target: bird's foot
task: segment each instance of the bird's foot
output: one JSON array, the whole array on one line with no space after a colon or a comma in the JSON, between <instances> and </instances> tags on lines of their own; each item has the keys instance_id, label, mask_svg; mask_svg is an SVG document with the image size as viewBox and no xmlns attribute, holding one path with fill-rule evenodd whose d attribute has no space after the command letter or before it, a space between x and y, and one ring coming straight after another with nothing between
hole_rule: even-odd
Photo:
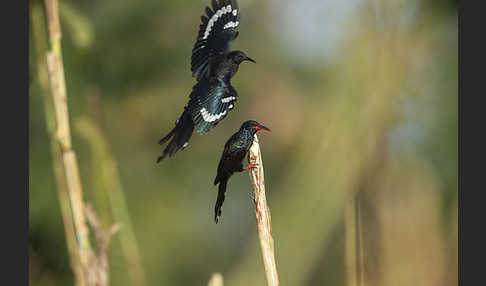
<instances>
[{"instance_id":1,"label":"bird's foot","mask_svg":"<svg viewBox=\"0 0 486 286\"><path fill-rule=\"evenodd\" d=\"M257 167L259 165L255 163L256 164L250 163L248 166L243 168L245 170L249 170Z\"/></svg>"}]
</instances>

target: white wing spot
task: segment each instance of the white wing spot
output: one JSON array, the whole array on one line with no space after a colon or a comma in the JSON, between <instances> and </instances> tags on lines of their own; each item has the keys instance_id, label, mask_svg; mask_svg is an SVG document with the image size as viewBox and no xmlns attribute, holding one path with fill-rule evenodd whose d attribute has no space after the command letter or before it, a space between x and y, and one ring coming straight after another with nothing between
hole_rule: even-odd
<instances>
[{"instance_id":1,"label":"white wing spot","mask_svg":"<svg viewBox=\"0 0 486 286\"><path fill-rule=\"evenodd\" d=\"M233 28L236 27L238 22L236 22L236 23L231 21L229 22L226 24L225 24L223 28L225 29L229 28Z\"/></svg>"},{"instance_id":2,"label":"white wing spot","mask_svg":"<svg viewBox=\"0 0 486 286\"><path fill-rule=\"evenodd\" d=\"M236 9L232 11L233 16L236 16L237 14L237 9Z\"/></svg>"},{"instance_id":3,"label":"white wing spot","mask_svg":"<svg viewBox=\"0 0 486 286\"><path fill-rule=\"evenodd\" d=\"M226 110L219 114L214 115L210 113L204 108L203 107L200 111L201 115L202 115L204 120L207 122L213 122L220 119L220 118L226 114Z\"/></svg>"},{"instance_id":4,"label":"white wing spot","mask_svg":"<svg viewBox=\"0 0 486 286\"><path fill-rule=\"evenodd\" d=\"M183 148L185 148L188 144L188 142L185 142L182 147Z\"/></svg>"},{"instance_id":5,"label":"white wing spot","mask_svg":"<svg viewBox=\"0 0 486 286\"><path fill-rule=\"evenodd\" d=\"M226 103L230 102L235 99L236 99L236 97L230 96L231 97L222 98L221 101L222 103Z\"/></svg>"},{"instance_id":6,"label":"white wing spot","mask_svg":"<svg viewBox=\"0 0 486 286\"><path fill-rule=\"evenodd\" d=\"M214 14L209 21L206 27L206 28L203 39L206 39L209 35L211 31L212 27L217 20L218 19L218 15L216 14Z\"/></svg>"},{"instance_id":7,"label":"white wing spot","mask_svg":"<svg viewBox=\"0 0 486 286\"><path fill-rule=\"evenodd\" d=\"M209 21L206 27L205 33L204 34L203 39L207 39L212 29L212 27L218 20L222 15L232 12L235 17L237 13L236 9L232 11L232 9L231 5L227 5L226 7L223 7L214 13L214 14ZM228 22L224 27L225 30L228 27L235 27L239 24L234 25L234 23L232 22Z\"/></svg>"}]
</instances>

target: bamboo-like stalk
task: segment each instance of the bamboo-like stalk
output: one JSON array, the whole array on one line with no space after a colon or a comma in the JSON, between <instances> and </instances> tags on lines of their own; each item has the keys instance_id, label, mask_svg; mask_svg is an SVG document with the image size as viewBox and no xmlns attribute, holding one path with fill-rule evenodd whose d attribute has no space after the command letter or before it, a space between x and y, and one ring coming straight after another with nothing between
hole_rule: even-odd
<instances>
[{"instance_id":1,"label":"bamboo-like stalk","mask_svg":"<svg viewBox=\"0 0 486 286\"><path fill-rule=\"evenodd\" d=\"M219 273L214 273L211 277L208 283L208 286L223 286L223 276Z\"/></svg>"},{"instance_id":2,"label":"bamboo-like stalk","mask_svg":"<svg viewBox=\"0 0 486 286\"><path fill-rule=\"evenodd\" d=\"M62 163L62 159L59 147L55 138L56 126L56 122L53 105L49 90L49 81L48 77L47 64L45 56L47 47L44 15L42 9L41 0L30 1L30 15L32 26L32 32L34 39L34 44L36 53L37 63L38 79L43 99L47 130L50 138L51 155L52 159L54 172L59 199L61 214L63 222L70 261L73 272L76 279L76 285L84 285L82 270L77 251L76 240L68 193L67 192L67 184L64 175L64 171Z\"/></svg>"},{"instance_id":3,"label":"bamboo-like stalk","mask_svg":"<svg viewBox=\"0 0 486 286\"><path fill-rule=\"evenodd\" d=\"M251 183L254 190L254 198L256 219L261 250L266 274L267 282L269 286L278 286L279 282L275 260L274 247L274 243L271 226L271 218L270 211L267 204L265 191L263 163L257 135L255 134L253 143L248 154L248 159L250 163L257 164L257 167L250 170L249 174Z\"/></svg>"},{"instance_id":4,"label":"bamboo-like stalk","mask_svg":"<svg viewBox=\"0 0 486 286\"><path fill-rule=\"evenodd\" d=\"M63 65L61 49L61 33L58 10L58 0L45 0L45 4L47 15L48 27L51 46L47 54L47 62L52 94L55 109L56 121L56 138L60 146L68 190L75 229L78 245L78 252L81 264L85 270L89 262L89 251L91 247L89 239L89 231L84 213L84 209L83 196L76 155L71 148L71 137L69 123L69 117Z\"/></svg>"},{"instance_id":5,"label":"bamboo-like stalk","mask_svg":"<svg viewBox=\"0 0 486 286\"><path fill-rule=\"evenodd\" d=\"M108 246L111 239L115 233L117 233L120 228L120 223L115 223L106 233L103 229L101 223L98 218L93 208L90 204L87 204L85 210L87 218L94 230L95 235L97 243L98 250L96 256L92 257L91 262L92 265L90 271L93 273L90 273L93 284L89 284L91 285L109 286L109 274L108 251Z\"/></svg>"}]
</instances>

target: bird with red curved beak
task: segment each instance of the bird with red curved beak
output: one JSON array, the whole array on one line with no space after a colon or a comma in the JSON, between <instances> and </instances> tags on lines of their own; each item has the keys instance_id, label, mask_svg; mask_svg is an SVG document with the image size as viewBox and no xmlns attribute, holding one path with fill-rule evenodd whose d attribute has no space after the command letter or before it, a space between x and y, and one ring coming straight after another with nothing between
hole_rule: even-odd
<instances>
[{"instance_id":1,"label":"bird with red curved beak","mask_svg":"<svg viewBox=\"0 0 486 286\"><path fill-rule=\"evenodd\" d=\"M215 206L215 222L218 223L218 219L221 215L221 209L225 198L225 194L228 180L235 172L241 172L245 170L249 170L257 166L254 164L250 164L243 168L243 161L253 143L254 135L260 130L272 131L269 128L253 120L248 120L243 123L238 131L230 137L226 143L225 142L223 153L220 160L217 171L217 175L214 181L214 186L219 183L217 200Z\"/></svg>"}]
</instances>

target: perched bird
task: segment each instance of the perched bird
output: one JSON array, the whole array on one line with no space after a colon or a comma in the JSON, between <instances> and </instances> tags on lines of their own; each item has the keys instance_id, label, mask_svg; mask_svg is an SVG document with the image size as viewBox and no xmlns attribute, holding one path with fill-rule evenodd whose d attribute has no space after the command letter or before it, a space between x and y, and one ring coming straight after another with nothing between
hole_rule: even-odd
<instances>
[{"instance_id":1,"label":"perched bird","mask_svg":"<svg viewBox=\"0 0 486 286\"><path fill-rule=\"evenodd\" d=\"M182 150L187 146L195 128L200 133L206 133L224 119L233 108L238 96L230 81L237 71L240 64L244 61L256 62L241 51L230 51L231 42L237 38L240 14L236 0L212 0L212 8L206 7L206 16L201 17L202 22L196 42L192 50L191 65L192 76L196 78L197 82L193 87L189 101L186 105L182 114L175 123L175 127L158 142L162 145L172 138L157 161L158 163L167 156L173 156L177 151Z\"/></svg>"},{"instance_id":2,"label":"perched bird","mask_svg":"<svg viewBox=\"0 0 486 286\"><path fill-rule=\"evenodd\" d=\"M229 179L235 172L239 172L256 167L256 164L250 164L246 167L243 167L243 161L253 143L254 137L257 131L262 130L270 131L270 129L253 120L250 120L243 123L238 131L230 137L228 141L225 143L224 150L217 169L217 175L214 181L214 186L219 183L217 200L215 206L215 222L218 223L218 217L221 216L221 208L225 198L226 187Z\"/></svg>"}]
</instances>

